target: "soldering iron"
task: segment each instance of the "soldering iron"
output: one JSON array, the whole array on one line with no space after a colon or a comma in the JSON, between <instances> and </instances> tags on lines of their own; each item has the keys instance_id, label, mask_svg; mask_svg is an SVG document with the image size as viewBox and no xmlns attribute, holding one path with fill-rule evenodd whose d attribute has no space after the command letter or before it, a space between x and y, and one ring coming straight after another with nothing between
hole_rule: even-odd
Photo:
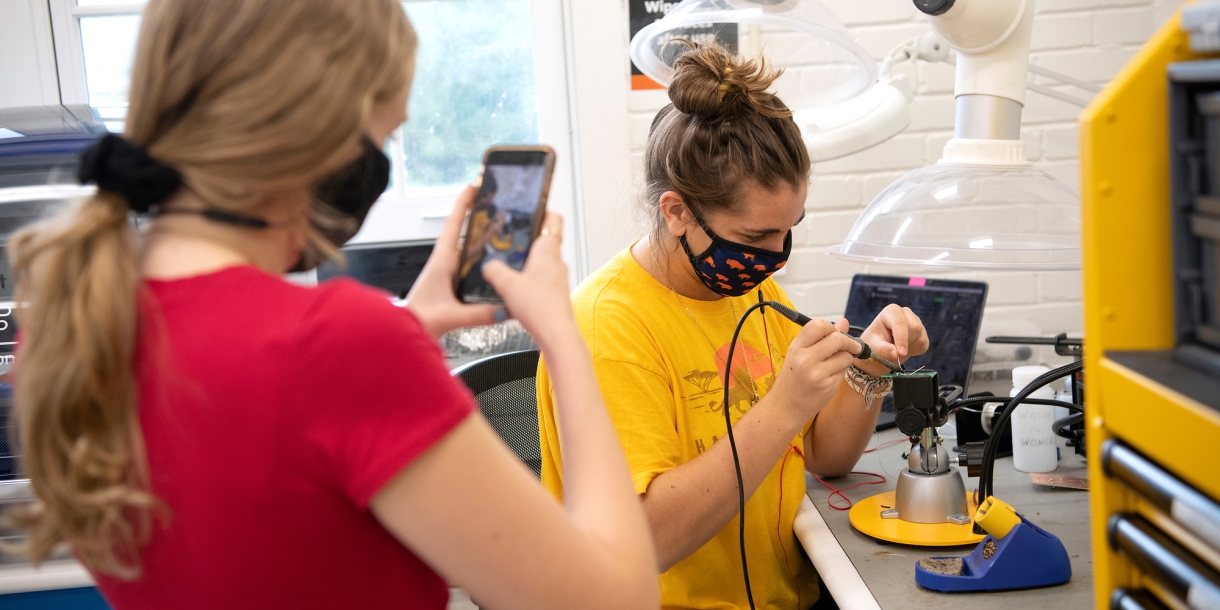
<instances>
[{"instance_id":1,"label":"soldering iron","mask_svg":"<svg viewBox=\"0 0 1220 610\"><path fill-rule=\"evenodd\" d=\"M860 338L849 334L843 333L859 345L862 350L853 356L859 360L870 360L882 365L895 372L902 371L902 367L891 362L875 353L869 345ZM798 325L803 326L811 322L811 318L775 301L770 301L765 304Z\"/></svg>"}]
</instances>

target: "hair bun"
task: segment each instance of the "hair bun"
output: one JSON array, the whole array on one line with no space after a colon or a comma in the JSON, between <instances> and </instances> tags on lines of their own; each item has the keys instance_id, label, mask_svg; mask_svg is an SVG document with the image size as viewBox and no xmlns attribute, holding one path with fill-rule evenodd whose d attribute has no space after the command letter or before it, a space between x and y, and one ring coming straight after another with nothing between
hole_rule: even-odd
<instances>
[{"instance_id":1,"label":"hair bun","mask_svg":"<svg viewBox=\"0 0 1220 610\"><path fill-rule=\"evenodd\" d=\"M772 93L766 91L781 74L781 70L771 69L762 58L747 60L733 54L719 45L702 45L682 38L672 42L685 45L689 48L679 56L674 64L675 74L668 87L668 95L678 111L709 120L732 119L748 112L756 112L771 119L791 116L790 110Z\"/></svg>"}]
</instances>

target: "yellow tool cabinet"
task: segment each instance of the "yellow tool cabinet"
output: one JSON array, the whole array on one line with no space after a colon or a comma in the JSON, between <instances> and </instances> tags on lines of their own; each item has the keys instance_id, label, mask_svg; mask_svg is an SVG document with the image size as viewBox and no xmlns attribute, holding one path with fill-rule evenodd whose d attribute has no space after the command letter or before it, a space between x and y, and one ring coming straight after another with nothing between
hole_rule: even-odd
<instances>
[{"instance_id":1,"label":"yellow tool cabinet","mask_svg":"<svg viewBox=\"0 0 1220 610\"><path fill-rule=\"evenodd\" d=\"M1144 536L1147 523L1177 538L1191 539L1183 544L1207 562L1216 560L1187 527L1181 527L1164 503L1116 475L1107 448L1124 447L1132 458L1198 492L1205 500L1220 501L1220 412L1213 407L1220 394L1203 401L1198 389L1220 381L1199 372L1189 391L1184 391L1169 353L1175 346L1167 69L1170 63L1203 59L1193 54L1176 16L1164 26L1081 116L1081 176L1084 260L1087 414L1096 609L1111 608L1116 590L1145 589L1160 598L1141 597L1152 605L1120 607L1153 607L1176 594L1130 553L1115 549L1116 516L1135 515L1118 535Z\"/></svg>"}]
</instances>

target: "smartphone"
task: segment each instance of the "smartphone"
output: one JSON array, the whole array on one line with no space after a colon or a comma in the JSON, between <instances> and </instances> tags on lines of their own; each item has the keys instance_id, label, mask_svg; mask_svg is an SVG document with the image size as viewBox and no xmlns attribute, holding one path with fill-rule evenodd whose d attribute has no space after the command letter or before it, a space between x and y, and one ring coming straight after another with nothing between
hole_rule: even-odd
<instances>
[{"instance_id":1,"label":"smartphone","mask_svg":"<svg viewBox=\"0 0 1220 610\"><path fill-rule=\"evenodd\" d=\"M455 279L455 293L460 301L468 303L503 303L502 299L483 277L483 265L489 260L499 260L516 270L520 271L541 228L555 162L555 152L548 146L494 146L485 153L481 182L475 202L468 216L464 238L461 243L460 261Z\"/></svg>"}]
</instances>

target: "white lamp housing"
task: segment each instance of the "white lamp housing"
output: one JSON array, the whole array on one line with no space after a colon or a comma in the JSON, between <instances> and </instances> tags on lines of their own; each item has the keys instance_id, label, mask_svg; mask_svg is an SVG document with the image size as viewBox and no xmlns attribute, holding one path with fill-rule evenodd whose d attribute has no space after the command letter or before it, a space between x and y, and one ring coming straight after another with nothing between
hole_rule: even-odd
<instances>
[{"instance_id":1,"label":"white lamp housing","mask_svg":"<svg viewBox=\"0 0 1220 610\"><path fill-rule=\"evenodd\" d=\"M908 266L1008 270L1071 270L1080 268L1080 194L1064 180L1027 162L1020 136L1021 113L1025 97L1034 0L917 0L916 5L929 13L934 31L957 52L955 137L946 144L942 159L936 164L913 171L890 185L866 208L842 244L829 248L830 255L854 262Z\"/></svg>"},{"instance_id":2,"label":"white lamp housing","mask_svg":"<svg viewBox=\"0 0 1220 610\"><path fill-rule=\"evenodd\" d=\"M913 92L905 76L883 75L875 85L856 97L836 105L794 111L793 119L801 130L812 161L816 163L830 160L856 153L881 143L901 133L910 123L909 105L913 98Z\"/></svg>"}]
</instances>

